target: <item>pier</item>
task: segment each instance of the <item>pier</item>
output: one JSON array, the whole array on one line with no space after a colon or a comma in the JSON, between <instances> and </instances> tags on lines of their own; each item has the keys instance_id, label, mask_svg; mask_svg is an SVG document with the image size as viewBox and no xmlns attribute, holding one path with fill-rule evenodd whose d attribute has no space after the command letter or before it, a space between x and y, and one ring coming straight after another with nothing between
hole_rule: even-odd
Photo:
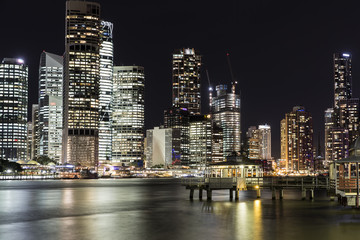
<instances>
[{"instance_id":1,"label":"pier","mask_svg":"<svg viewBox=\"0 0 360 240\"><path fill-rule=\"evenodd\" d=\"M272 176L270 177L232 177L228 178L224 177L215 177L193 178L186 178L182 179L182 183L186 188L190 190L190 199L193 199L195 190L199 190L199 200L202 200L204 190L207 195L207 200L212 200L212 191L219 190L228 190L230 199L231 201L235 196L235 200L239 200L239 191L253 190L257 192L257 198L261 198L261 189L270 189L272 192L272 199L276 199L277 191L280 199L284 199L284 190L291 189L299 189L302 193L302 200L306 199L307 192L310 192L310 199L314 199L314 190L321 189L331 190L331 185L328 177L297 176L291 177L280 177Z\"/></svg>"}]
</instances>

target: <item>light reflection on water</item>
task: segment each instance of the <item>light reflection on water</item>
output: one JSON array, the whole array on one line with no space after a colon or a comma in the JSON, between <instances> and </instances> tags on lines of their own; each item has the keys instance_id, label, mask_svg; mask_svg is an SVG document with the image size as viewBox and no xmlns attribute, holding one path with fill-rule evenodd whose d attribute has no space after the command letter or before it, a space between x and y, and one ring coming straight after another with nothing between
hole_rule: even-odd
<instances>
[{"instance_id":1,"label":"light reflection on water","mask_svg":"<svg viewBox=\"0 0 360 240\"><path fill-rule=\"evenodd\" d=\"M177 180L155 179L124 179L122 180L85 180L63 181L14 181L0 182L0 239L119 239L133 240L142 239L242 239L278 239L282 240L293 239L346 239L347 236L360 236L360 211L349 208L339 207L337 203L328 201L325 193L316 193L315 201L300 201L300 193L291 191L285 192L285 200L272 201L270 192L263 191L261 199L256 199L255 192L241 192L239 201L229 201L228 192L215 191L211 202L188 199L189 193Z\"/></svg>"}]
</instances>

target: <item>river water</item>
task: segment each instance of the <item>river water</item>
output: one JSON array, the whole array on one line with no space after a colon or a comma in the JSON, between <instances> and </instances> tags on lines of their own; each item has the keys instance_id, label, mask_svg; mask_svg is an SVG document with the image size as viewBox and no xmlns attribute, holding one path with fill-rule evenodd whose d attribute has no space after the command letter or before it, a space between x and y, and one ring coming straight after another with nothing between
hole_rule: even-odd
<instances>
[{"instance_id":1,"label":"river water","mask_svg":"<svg viewBox=\"0 0 360 240\"><path fill-rule=\"evenodd\" d=\"M282 240L319 239L360 239L360 211L355 209L341 207L335 202L329 201L325 192L315 192L315 200L300 201L300 192L294 191L285 191L283 200L271 200L271 191L263 191L261 200L257 199L254 191L240 192L240 201L229 201L228 191L213 191L213 201L207 202L204 195L204 201L198 201L196 190L193 202L189 200L189 192L175 179L129 179L111 180L68 180L58 181L54 180L38 181L0 181L0 240L23 239L98 239L102 240L113 239L123 239L127 240L150 239L158 240L167 239L242 239L278 239Z\"/></svg>"}]
</instances>

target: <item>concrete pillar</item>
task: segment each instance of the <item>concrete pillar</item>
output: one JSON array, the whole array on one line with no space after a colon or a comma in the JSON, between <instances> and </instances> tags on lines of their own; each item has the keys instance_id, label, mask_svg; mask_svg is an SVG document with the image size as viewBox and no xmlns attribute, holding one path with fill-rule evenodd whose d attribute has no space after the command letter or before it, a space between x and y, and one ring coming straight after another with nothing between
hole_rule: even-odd
<instances>
[{"instance_id":1,"label":"concrete pillar","mask_svg":"<svg viewBox=\"0 0 360 240\"><path fill-rule=\"evenodd\" d=\"M195 189L190 189L190 200L193 200L194 190Z\"/></svg>"},{"instance_id":2,"label":"concrete pillar","mask_svg":"<svg viewBox=\"0 0 360 240\"><path fill-rule=\"evenodd\" d=\"M230 200L234 199L233 198L233 189L231 189L229 190L230 196Z\"/></svg>"},{"instance_id":3,"label":"concrete pillar","mask_svg":"<svg viewBox=\"0 0 360 240\"><path fill-rule=\"evenodd\" d=\"M284 193L283 194L283 189L280 189L279 192L279 198L282 199L283 199Z\"/></svg>"},{"instance_id":4,"label":"concrete pillar","mask_svg":"<svg viewBox=\"0 0 360 240\"><path fill-rule=\"evenodd\" d=\"M202 200L203 193L203 189L201 187L199 190L199 200Z\"/></svg>"},{"instance_id":5,"label":"concrete pillar","mask_svg":"<svg viewBox=\"0 0 360 240\"><path fill-rule=\"evenodd\" d=\"M313 200L314 198L314 189L310 189L310 200Z\"/></svg>"},{"instance_id":6,"label":"concrete pillar","mask_svg":"<svg viewBox=\"0 0 360 240\"><path fill-rule=\"evenodd\" d=\"M257 190L257 198L260 198L261 196L261 191L259 187Z\"/></svg>"},{"instance_id":7,"label":"concrete pillar","mask_svg":"<svg viewBox=\"0 0 360 240\"><path fill-rule=\"evenodd\" d=\"M236 189L235 194L235 200L239 200L239 191L240 190Z\"/></svg>"},{"instance_id":8,"label":"concrete pillar","mask_svg":"<svg viewBox=\"0 0 360 240\"><path fill-rule=\"evenodd\" d=\"M207 190L207 200L211 201L212 199L212 190Z\"/></svg>"},{"instance_id":9,"label":"concrete pillar","mask_svg":"<svg viewBox=\"0 0 360 240\"><path fill-rule=\"evenodd\" d=\"M306 198L306 190L304 187L302 190L302 200L305 200Z\"/></svg>"},{"instance_id":10,"label":"concrete pillar","mask_svg":"<svg viewBox=\"0 0 360 240\"><path fill-rule=\"evenodd\" d=\"M274 187L272 190L272 200L276 200L276 190Z\"/></svg>"}]
</instances>

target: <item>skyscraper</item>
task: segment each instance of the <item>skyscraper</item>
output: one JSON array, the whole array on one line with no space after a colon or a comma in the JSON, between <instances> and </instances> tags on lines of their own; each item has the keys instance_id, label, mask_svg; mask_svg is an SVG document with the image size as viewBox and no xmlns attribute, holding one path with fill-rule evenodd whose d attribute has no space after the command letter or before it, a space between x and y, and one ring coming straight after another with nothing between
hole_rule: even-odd
<instances>
[{"instance_id":1,"label":"skyscraper","mask_svg":"<svg viewBox=\"0 0 360 240\"><path fill-rule=\"evenodd\" d=\"M177 108L173 107L164 111L164 127L166 128L179 129L180 135L178 141L180 141L180 152L176 148L174 154L179 157L179 161L175 162L178 164L185 165L189 165L190 147L190 136L189 132L190 120L190 115L188 110L184 108Z\"/></svg>"},{"instance_id":2,"label":"skyscraper","mask_svg":"<svg viewBox=\"0 0 360 240\"><path fill-rule=\"evenodd\" d=\"M240 108L240 95L235 93L235 84L233 84L231 92L227 92L227 85L220 85L216 86L216 90L217 94L213 97L212 106L212 112L213 122L217 125L222 128L223 134L223 156L225 157L240 152L241 144L241 126L240 121L241 117Z\"/></svg>"},{"instance_id":3,"label":"skyscraper","mask_svg":"<svg viewBox=\"0 0 360 240\"><path fill-rule=\"evenodd\" d=\"M334 69L334 108L339 108L339 102L340 100L349 99L352 97L352 91L351 87L352 83L352 59L350 54L346 53L336 53L333 55Z\"/></svg>"},{"instance_id":4,"label":"skyscraper","mask_svg":"<svg viewBox=\"0 0 360 240\"><path fill-rule=\"evenodd\" d=\"M63 57L43 51L40 58L39 77L39 109L38 126L39 138L38 155L45 155L59 163L61 159L62 145L62 132L63 106L62 102L63 88Z\"/></svg>"},{"instance_id":5,"label":"skyscraper","mask_svg":"<svg viewBox=\"0 0 360 240\"><path fill-rule=\"evenodd\" d=\"M189 152L190 156L189 160L189 165L193 167L206 167L212 160L212 126L211 115L197 115L193 116L190 116L189 127Z\"/></svg>"},{"instance_id":6,"label":"skyscraper","mask_svg":"<svg viewBox=\"0 0 360 240\"><path fill-rule=\"evenodd\" d=\"M65 32L66 36L64 62L64 69L63 120L64 124L63 133L63 157L62 161L87 167L96 167L98 163L99 129L99 91L100 69L100 51L101 35L100 12L100 6L98 3L82 1L70 1L66 1L66 27Z\"/></svg>"},{"instance_id":7,"label":"skyscraper","mask_svg":"<svg viewBox=\"0 0 360 240\"><path fill-rule=\"evenodd\" d=\"M310 113L305 111L304 107L297 106L293 108L293 111L285 114L285 118L281 122L281 150L286 152L282 152L282 156L286 161L286 168L288 172L302 172L313 169L313 137L312 118Z\"/></svg>"},{"instance_id":8,"label":"skyscraper","mask_svg":"<svg viewBox=\"0 0 360 240\"><path fill-rule=\"evenodd\" d=\"M100 59L100 116L99 139L99 162L111 161L112 150L111 119L112 106L111 104L112 98L113 76L113 25L111 22L103 21L101 23L101 34Z\"/></svg>"},{"instance_id":9,"label":"skyscraper","mask_svg":"<svg viewBox=\"0 0 360 240\"><path fill-rule=\"evenodd\" d=\"M260 125L258 126L260 138L260 159L267 160L268 160L272 159L271 152L271 128L269 125L265 124L266 125Z\"/></svg>"},{"instance_id":10,"label":"skyscraper","mask_svg":"<svg viewBox=\"0 0 360 240\"><path fill-rule=\"evenodd\" d=\"M127 166L134 164L141 166L143 162L144 150L144 104L145 82L144 68L140 66L114 66L113 80L114 86L113 85L112 124L112 165L123 165Z\"/></svg>"},{"instance_id":11,"label":"skyscraper","mask_svg":"<svg viewBox=\"0 0 360 240\"><path fill-rule=\"evenodd\" d=\"M200 78L201 56L192 48L184 48L176 51L173 55L173 59L172 64L173 64L172 75L172 103L173 107L178 108L184 108L188 110L191 115L196 114L200 114L201 99L200 90Z\"/></svg>"},{"instance_id":12,"label":"skyscraper","mask_svg":"<svg viewBox=\"0 0 360 240\"><path fill-rule=\"evenodd\" d=\"M180 129L164 128L155 127L154 129L150 129L146 131L146 140L147 138L146 145L146 167L151 167L155 165L159 165L160 164L166 167L171 165L177 160L176 158L175 151L180 151L180 143L178 140L180 133Z\"/></svg>"},{"instance_id":13,"label":"skyscraper","mask_svg":"<svg viewBox=\"0 0 360 240\"><path fill-rule=\"evenodd\" d=\"M265 124L266 125L259 125L258 128L254 126L250 127L247 133L249 150L249 158L252 159L269 160L272 158L271 155L271 128L269 125Z\"/></svg>"},{"instance_id":14,"label":"skyscraper","mask_svg":"<svg viewBox=\"0 0 360 240\"><path fill-rule=\"evenodd\" d=\"M336 52L333 56L334 64L334 104L333 108L330 108L325 111L325 163L348 157L350 146L359 136L359 98L352 98L352 59L350 54L346 53L340 54Z\"/></svg>"},{"instance_id":15,"label":"skyscraper","mask_svg":"<svg viewBox=\"0 0 360 240\"><path fill-rule=\"evenodd\" d=\"M26 151L27 143L26 139L27 137L27 121L28 87L28 68L22 59L4 58L0 65L0 145L0 158L10 161L27 160L27 149Z\"/></svg>"}]
</instances>

